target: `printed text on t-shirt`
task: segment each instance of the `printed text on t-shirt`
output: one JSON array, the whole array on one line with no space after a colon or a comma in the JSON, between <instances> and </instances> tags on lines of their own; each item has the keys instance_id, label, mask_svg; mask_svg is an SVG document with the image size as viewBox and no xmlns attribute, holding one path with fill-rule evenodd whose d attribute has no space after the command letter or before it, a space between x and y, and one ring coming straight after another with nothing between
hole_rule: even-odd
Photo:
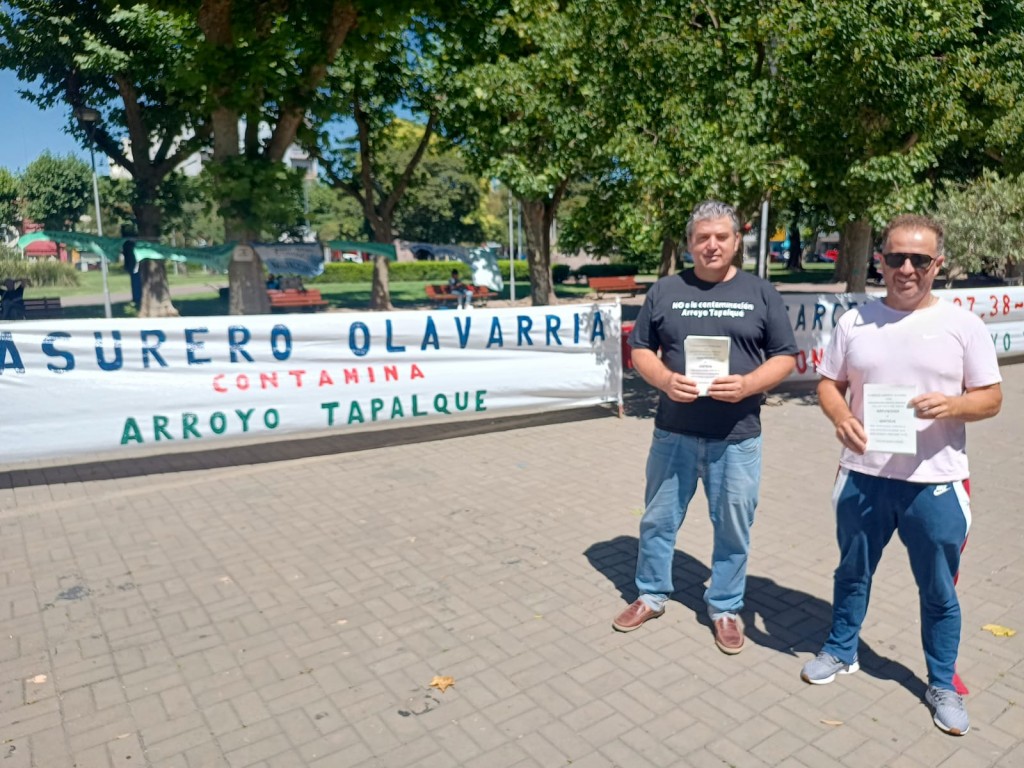
<instances>
[{"instance_id":1,"label":"printed text on t-shirt","mask_svg":"<svg viewBox=\"0 0 1024 768\"><path fill-rule=\"evenodd\" d=\"M744 317L746 312L754 310L754 305L749 302L702 301L674 301L671 308L681 310L680 315L684 317L707 318L705 317L721 318L725 317L740 318Z\"/></svg>"}]
</instances>

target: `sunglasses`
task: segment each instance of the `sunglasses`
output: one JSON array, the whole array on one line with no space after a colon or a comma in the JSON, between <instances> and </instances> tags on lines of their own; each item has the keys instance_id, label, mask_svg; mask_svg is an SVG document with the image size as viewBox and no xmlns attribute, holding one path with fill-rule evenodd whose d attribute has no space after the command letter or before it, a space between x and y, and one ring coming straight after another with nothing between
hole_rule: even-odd
<instances>
[{"instance_id":1,"label":"sunglasses","mask_svg":"<svg viewBox=\"0 0 1024 768\"><path fill-rule=\"evenodd\" d=\"M929 268L936 259L930 255L915 253L907 253L898 252L883 254L883 258L888 268L897 269L901 268L906 260L909 259L913 268L920 270Z\"/></svg>"}]
</instances>

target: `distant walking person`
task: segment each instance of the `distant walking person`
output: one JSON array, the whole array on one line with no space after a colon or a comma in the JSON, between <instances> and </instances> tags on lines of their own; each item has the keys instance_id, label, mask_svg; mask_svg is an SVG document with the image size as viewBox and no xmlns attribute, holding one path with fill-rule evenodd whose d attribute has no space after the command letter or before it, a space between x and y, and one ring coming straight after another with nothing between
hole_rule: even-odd
<instances>
[{"instance_id":1,"label":"distant walking person","mask_svg":"<svg viewBox=\"0 0 1024 768\"><path fill-rule=\"evenodd\" d=\"M694 208L687 226L688 247L694 261L693 269L662 278L649 291L629 339L634 366L644 379L661 392L646 470L645 512L641 519L636 580L639 597L613 620L614 629L625 632L635 630L648 620L662 615L674 589L672 571L675 542L699 480L703 482L714 532L711 579L704 596L718 649L727 654L738 654L744 647L744 625L738 613L743 609L751 528L758 499L761 464L761 427L759 415L764 393L782 382L794 369L797 346L782 298L768 282L735 267L732 261L741 243L740 226L735 210L722 202L707 201Z\"/></svg>"},{"instance_id":2,"label":"distant walking person","mask_svg":"<svg viewBox=\"0 0 1024 768\"><path fill-rule=\"evenodd\" d=\"M0 292L0 320L25 320L25 311L24 300L25 278L15 279L7 278L4 283L4 287Z\"/></svg>"},{"instance_id":3,"label":"distant walking person","mask_svg":"<svg viewBox=\"0 0 1024 768\"><path fill-rule=\"evenodd\" d=\"M473 293L472 289L461 281L458 270L453 269L448 282L448 291L457 297L457 307L463 309L471 309L472 305Z\"/></svg>"},{"instance_id":4,"label":"distant walking person","mask_svg":"<svg viewBox=\"0 0 1024 768\"><path fill-rule=\"evenodd\" d=\"M833 495L840 560L834 575L832 627L820 654L803 666L801 678L810 684L830 684L836 676L857 672L859 635L867 610L872 578L884 548L896 531L905 545L920 596L921 636L929 678L925 698L938 728L955 736L968 733L969 721L962 697L955 691L954 678L962 621L955 583L971 520L965 423L992 417L1001 410L1001 377L991 339L979 317L930 293L943 258L943 227L925 216L903 215L891 221L883 234L882 271L887 290L884 300L868 302L845 313L839 321L818 371L820 404L843 447ZM912 408L914 421L906 428L908 446L892 445L893 452L875 448L865 423L874 424L874 414L865 402L867 391L873 404L888 399L890 408ZM900 392L913 391L905 402Z\"/></svg>"}]
</instances>

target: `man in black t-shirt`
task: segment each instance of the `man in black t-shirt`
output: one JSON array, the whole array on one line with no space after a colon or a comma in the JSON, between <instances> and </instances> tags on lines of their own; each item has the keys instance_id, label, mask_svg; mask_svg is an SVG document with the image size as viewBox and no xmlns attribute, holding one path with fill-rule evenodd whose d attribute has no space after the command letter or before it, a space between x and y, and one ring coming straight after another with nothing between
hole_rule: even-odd
<instances>
[{"instance_id":1,"label":"man in black t-shirt","mask_svg":"<svg viewBox=\"0 0 1024 768\"><path fill-rule=\"evenodd\" d=\"M694 269L660 279L648 293L629 340L634 367L647 382L661 391L646 473L645 511L641 521L636 581L639 598L614 619L613 627L628 632L661 615L673 590L672 563L676 538L699 480L703 483L714 531L711 578L704 596L713 625L716 645L726 654L740 653L744 643L743 624L739 614L743 606L750 536L759 490L761 459L760 407L764 393L781 383L794 369L797 346L781 295L766 281L744 272L732 263L741 242L737 215L731 205L709 200L695 207L687 226L688 248L694 259Z\"/></svg>"}]
</instances>

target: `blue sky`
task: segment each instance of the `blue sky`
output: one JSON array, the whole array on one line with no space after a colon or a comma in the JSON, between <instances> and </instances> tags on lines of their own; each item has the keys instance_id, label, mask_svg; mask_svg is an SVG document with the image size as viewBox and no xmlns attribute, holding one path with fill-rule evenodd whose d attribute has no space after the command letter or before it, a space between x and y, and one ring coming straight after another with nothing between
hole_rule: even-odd
<instances>
[{"instance_id":1,"label":"blue sky","mask_svg":"<svg viewBox=\"0 0 1024 768\"><path fill-rule=\"evenodd\" d=\"M44 111L19 96L18 89L25 87L10 70L0 70L0 166L14 173L19 173L45 150L60 155L72 153L88 162L88 151L80 147L72 137L63 131L66 121L67 110L58 108Z\"/></svg>"}]
</instances>

